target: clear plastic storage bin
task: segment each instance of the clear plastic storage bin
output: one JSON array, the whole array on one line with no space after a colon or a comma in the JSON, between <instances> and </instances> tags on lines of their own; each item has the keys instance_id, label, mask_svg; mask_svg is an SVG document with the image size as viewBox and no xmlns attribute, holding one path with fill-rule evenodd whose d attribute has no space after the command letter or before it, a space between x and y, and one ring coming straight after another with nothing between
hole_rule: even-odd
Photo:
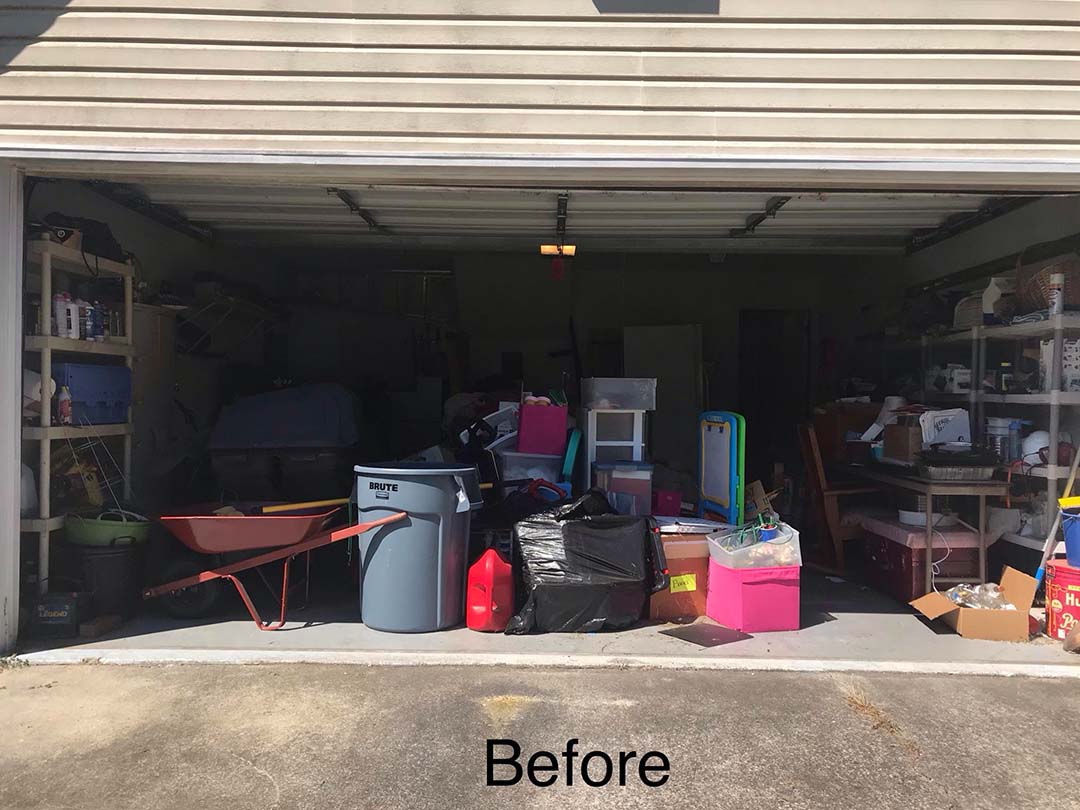
<instances>
[{"instance_id":1,"label":"clear plastic storage bin","mask_svg":"<svg viewBox=\"0 0 1080 810\"><path fill-rule=\"evenodd\" d=\"M740 533L746 533L753 530L745 528L735 528L708 535L710 555L719 565L733 569L802 566L799 532L789 525L781 522L774 538L765 541L749 543L740 547Z\"/></svg>"},{"instance_id":2,"label":"clear plastic storage bin","mask_svg":"<svg viewBox=\"0 0 1080 810\"><path fill-rule=\"evenodd\" d=\"M587 378L582 381L582 401L585 408L595 410L639 410L652 411L656 409L656 378Z\"/></svg>"},{"instance_id":3,"label":"clear plastic storage bin","mask_svg":"<svg viewBox=\"0 0 1080 810\"><path fill-rule=\"evenodd\" d=\"M511 481L529 479L541 479L554 483L558 483L562 477L563 456L553 455L523 453L498 449L496 453L500 470L500 475L503 481Z\"/></svg>"}]
</instances>

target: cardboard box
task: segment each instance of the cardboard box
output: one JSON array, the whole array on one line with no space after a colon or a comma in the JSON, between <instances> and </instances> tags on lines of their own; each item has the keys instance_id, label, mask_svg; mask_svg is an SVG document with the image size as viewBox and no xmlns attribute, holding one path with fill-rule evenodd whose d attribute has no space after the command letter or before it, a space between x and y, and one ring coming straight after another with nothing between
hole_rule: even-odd
<instances>
[{"instance_id":1,"label":"cardboard box","mask_svg":"<svg viewBox=\"0 0 1080 810\"><path fill-rule=\"evenodd\" d=\"M1029 637L1029 615L1038 585L1034 578L1007 566L1002 573L1000 585L1003 595L1017 610L991 610L960 607L948 599L943 593L933 592L908 603L929 620L939 619L965 638L1002 641L1027 641Z\"/></svg>"},{"instance_id":2,"label":"cardboard box","mask_svg":"<svg viewBox=\"0 0 1080 810\"><path fill-rule=\"evenodd\" d=\"M716 531L724 525L701 520L676 521L664 521L660 519L661 537L669 572L669 587L650 596L649 618L658 621L691 620L705 615L706 607L709 560L708 533Z\"/></svg>"},{"instance_id":3,"label":"cardboard box","mask_svg":"<svg viewBox=\"0 0 1080 810\"><path fill-rule=\"evenodd\" d=\"M923 448L922 441L922 429L917 425L896 425L886 425L884 432L884 444L883 455L889 458L913 464Z\"/></svg>"}]
</instances>

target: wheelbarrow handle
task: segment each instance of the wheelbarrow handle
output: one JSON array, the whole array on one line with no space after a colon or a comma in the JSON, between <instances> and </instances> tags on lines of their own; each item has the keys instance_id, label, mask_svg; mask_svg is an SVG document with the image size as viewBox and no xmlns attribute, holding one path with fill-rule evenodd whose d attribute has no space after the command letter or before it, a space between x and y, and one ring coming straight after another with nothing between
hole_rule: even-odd
<instances>
[{"instance_id":1,"label":"wheelbarrow handle","mask_svg":"<svg viewBox=\"0 0 1080 810\"><path fill-rule=\"evenodd\" d=\"M400 512L372 521L358 524L337 530L331 533L331 542L336 542L357 535L362 534L373 529L405 519L407 516L407 512Z\"/></svg>"}]
</instances>

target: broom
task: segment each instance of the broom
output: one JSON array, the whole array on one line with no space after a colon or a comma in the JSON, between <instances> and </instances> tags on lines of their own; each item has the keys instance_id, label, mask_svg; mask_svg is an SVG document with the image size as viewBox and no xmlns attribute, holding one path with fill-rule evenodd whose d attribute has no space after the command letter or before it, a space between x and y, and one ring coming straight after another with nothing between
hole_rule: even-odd
<instances>
[{"instance_id":1,"label":"broom","mask_svg":"<svg viewBox=\"0 0 1080 810\"><path fill-rule=\"evenodd\" d=\"M1052 527L1046 539L1040 564L1035 576L1038 586L1042 585L1045 575L1045 567L1057 545L1057 535L1062 523L1062 514L1061 509L1071 507L1080 506L1080 497L1072 498L1072 491L1080 464L1080 450L1075 452L1063 497L1058 500L1059 508Z\"/></svg>"}]
</instances>

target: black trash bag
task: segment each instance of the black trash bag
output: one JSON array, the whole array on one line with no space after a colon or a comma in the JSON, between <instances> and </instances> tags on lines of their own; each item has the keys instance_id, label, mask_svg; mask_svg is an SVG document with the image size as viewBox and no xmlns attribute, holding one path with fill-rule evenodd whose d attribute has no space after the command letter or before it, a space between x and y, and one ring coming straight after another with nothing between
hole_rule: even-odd
<instances>
[{"instance_id":1,"label":"black trash bag","mask_svg":"<svg viewBox=\"0 0 1080 810\"><path fill-rule=\"evenodd\" d=\"M603 494L593 490L572 503L557 506L517 522L514 529L515 554L521 566L526 598L519 612L510 620L505 633L519 635L535 632L589 632L625 629L635 624L642 615L648 594L667 587L666 564L658 533L649 518L615 515Z\"/></svg>"}]
</instances>

